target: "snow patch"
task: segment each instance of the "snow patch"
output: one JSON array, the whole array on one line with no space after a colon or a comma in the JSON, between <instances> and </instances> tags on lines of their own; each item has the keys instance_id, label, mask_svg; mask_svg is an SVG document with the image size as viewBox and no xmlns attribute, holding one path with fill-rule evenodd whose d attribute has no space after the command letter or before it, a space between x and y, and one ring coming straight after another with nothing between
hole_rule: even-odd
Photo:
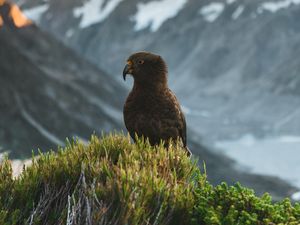
<instances>
[{"instance_id":1,"label":"snow patch","mask_svg":"<svg viewBox=\"0 0 300 225\"><path fill-rule=\"evenodd\" d=\"M65 34L65 36L69 38L73 36L74 34L74 29L68 29Z\"/></svg>"},{"instance_id":2,"label":"snow patch","mask_svg":"<svg viewBox=\"0 0 300 225\"><path fill-rule=\"evenodd\" d=\"M13 177L16 177L20 175L25 167L27 167L32 164L32 160L30 159L26 159L28 160L11 160L11 164L13 173ZM4 157L6 153L0 153L0 164L4 159Z\"/></svg>"},{"instance_id":3,"label":"snow patch","mask_svg":"<svg viewBox=\"0 0 300 225\"><path fill-rule=\"evenodd\" d=\"M280 142L285 143L300 143L300 137L290 136L281 136L283 137L279 137Z\"/></svg>"},{"instance_id":4,"label":"snow patch","mask_svg":"<svg viewBox=\"0 0 300 225\"><path fill-rule=\"evenodd\" d=\"M215 2L214 2L200 9L199 13L203 16L205 20L209 22L213 22L221 15L224 10L225 7L223 3Z\"/></svg>"},{"instance_id":5,"label":"snow patch","mask_svg":"<svg viewBox=\"0 0 300 225\"><path fill-rule=\"evenodd\" d=\"M300 137L290 136L285 136L262 139L257 139L252 135L249 134L237 140L223 141L218 141L215 145L218 149L222 149L226 155L236 160L241 166L245 166L250 169L250 172L257 174L262 174L276 176L291 182L294 186L300 187L300 163L299 165L300 157L299 151L300 149Z\"/></svg>"},{"instance_id":6,"label":"snow patch","mask_svg":"<svg viewBox=\"0 0 300 225\"><path fill-rule=\"evenodd\" d=\"M131 20L135 22L134 30L137 31L150 27L150 30L153 32L157 31L165 21L176 16L183 8L186 3L187 3L187 0L161 0L159 1L152 1L145 3L138 3L137 8L137 13L131 17Z\"/></svg>"},{"instance_id":7,"label":"snow patch","mask_svg":"<svg viewBox=\"0 0 300 225\"><path fill-rule=\"evenodd\" d=\"M289 7L294 4L295 5L300 4L300 0L281 0L283 1L272 2L268 2L262 3L260 7L258 8L258 12L261 13L263 11L269 11L273 13L274 13L282 9L288 8Z\"/></svg>"},{"instance_id":8,"label":"snow patch","mask_svg":"<svg viewBox=\"0 0 300 225\"><path fill-rule=\"evenodd\" d=\"M290 197L295 201L300 201L300 192L297 192L295 193Z\"/></svg>"},{"instance_id":9,"label":"snow patch","mask_svg":"<svg viewBox=\"0 0 300 225\"><path fill-rule=\"evenodd\" d=\"M96 23L99 23L105 20L123 0L112 0L108 1L104 0L88 0L90 1L86 1L84 5L80 7L75 8L73 11L73 15L78 18L78 17L82 17L79 25L80 28L85 28L90 26Z\"/></svg>"},{"instance_id":10,"label":"snow patch","mask_svg":"<svg viewBox=\"0 0 300 225\"><path fill-rule=\"evenodd\" d=\"M243 6L239 6L234 12L232 15L232 19L236 20L243 12L245 7Z\"/></svg>"},{"instance_id":11,"label":"snow patch","mask_svg":"<svg viewBox=\"0 0 300 225\"><path fill-rule=\"evenodd\" d=\"M237 1L235 0L226 0L227 5L228 4L231 4Z\"/></svg>"},{"instance_id":12,"label":"snow patch","mask_svg":"<svg viewBox=\"0 0 300 225\"><path fill-rule=\"evenodd\" d=\"M49 5L48 4L44 4L44 5L37 6L33 8L25 10L23 10L23 14L28 18L33 21L37 23L39 23L42 15L49 9Z\"/></svg>"},{"instance_id":13,"label":"snow patch","mask_svg":"<svg viewBox=\"0 0 300 225\"><path fill-rule=\"evenodd\" d=\"M32 160L30 159L26 160L12 160L11 162L13 173L13 177L17 177L22 173L23 169L31 165L32 164Z\"/></svg>"}]
</instances>

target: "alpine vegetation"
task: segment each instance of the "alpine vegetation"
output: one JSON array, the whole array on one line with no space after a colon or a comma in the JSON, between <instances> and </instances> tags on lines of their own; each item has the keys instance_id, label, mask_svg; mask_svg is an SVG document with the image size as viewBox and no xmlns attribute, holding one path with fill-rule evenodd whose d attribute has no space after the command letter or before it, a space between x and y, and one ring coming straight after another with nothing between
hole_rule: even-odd
<instances>
[{"instance_id":1,"label":"alpine vegetation","mask_svg":"<svg viewBox=\"0 0 300 225\"><path fill-rule=\"evenodd\" d=\"M128 136L120 135L110 135L99 138L93 135L87 146L79 141L67 141L66 148L61 148L56 152L41 153L38 157L32 157L32 165L24 169L20 176L13 178L11 164L7 158L3 160L0 166L0 224L7 225L19 224L52 225L65 224L69 225L92 224L106 225L111 224L154 224L176 224L295 224L299 224L300 218L300 204L292 205L288 199L277 203L272 203L271 197L267 194L261 197L256 197L253 191L238 184L230 187L224 183L214 187L206 179L205 166L203 172L198 168L196 161L192 161L186 154L181 143L171 143L167 152L162 142L159 146L151 146L148 141L139 140L133 145Z\"/></svg>"}]
</instances>

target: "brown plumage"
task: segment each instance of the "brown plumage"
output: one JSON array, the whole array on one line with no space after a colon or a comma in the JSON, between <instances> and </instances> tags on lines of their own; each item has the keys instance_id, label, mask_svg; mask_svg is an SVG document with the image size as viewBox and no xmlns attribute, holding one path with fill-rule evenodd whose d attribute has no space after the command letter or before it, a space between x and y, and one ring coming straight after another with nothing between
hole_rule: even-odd
<instances>
[{"instance_id":1,"label":"brown plumage","mask_svg":"<svg viewBox=\"0 0 300 225\"><path fill-rule=\"evenodd\" d=\"M160 56L147 52L138 52L129 57L123 72L123 78L126 79L126 75L129 74L133 76L134 80L134 85L125 103L123 112L125 125L131 136L135 141L135 133L139 137L143 137L148 138L151 145L159 144L162 139L167 147L170 139L176 140L180 137L189 155L191 154L187 147L186 128L186 123L185 118L178 101L176 97L168 87L167 78L168 73L166 64Z\"/></svg>"}]
</instances>

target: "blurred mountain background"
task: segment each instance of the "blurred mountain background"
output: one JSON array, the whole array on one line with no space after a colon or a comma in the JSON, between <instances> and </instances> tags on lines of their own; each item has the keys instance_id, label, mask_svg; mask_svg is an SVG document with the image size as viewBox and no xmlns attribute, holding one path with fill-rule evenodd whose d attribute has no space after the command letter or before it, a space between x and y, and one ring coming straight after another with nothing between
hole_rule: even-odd
<instances>
[{"instance_id":1,"label":"blurred mountain background","mask_svg":"<svg viewBox=\"0 0 300 225\"><path fill-rule=\"evenodd\" d=\"M193 152L207 163L208 177L213 183L238 181L255 189L258 193L269 192L278 199L293 195L300 187L300 113L300 17L300 0L202 0L150 0L145 1L129 0L43 0L17 0L10 4L2 0L0 8L1 17L0 22L0 73L1 97L0 145L3 151L10 151L11 156L17 158L31 156L31 149L40 148L44 150L61 145L67 137L77 137L86 141L91 134L123 129L122 107L131 84L122 83L121 74L126 59L132 52L144 50L155 52L163 56L169 65L169 85L179 98L187 117L190 144ZM16 16L13 10L24 16ZM4 4L11 5L8 11Z\"/></svg>"}]
</instances>

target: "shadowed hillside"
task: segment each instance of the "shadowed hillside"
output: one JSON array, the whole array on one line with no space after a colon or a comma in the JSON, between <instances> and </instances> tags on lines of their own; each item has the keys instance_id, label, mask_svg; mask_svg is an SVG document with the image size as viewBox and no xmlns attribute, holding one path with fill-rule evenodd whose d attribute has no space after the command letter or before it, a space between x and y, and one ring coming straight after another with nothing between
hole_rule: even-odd
<instances>
[{"instance_id":1,"label":"shadowed hillside","mask_svg":"<svg viewBox=\"0 0 300 225\"><path fill-rule=\"evenodd\" d=\"M0 125L0 143L3 150L12 150L11 157L22 157L31 155L31 149L44 149L63 144L66 137L76 136L85 139L93 132L109 131L121 128L121 116L120 109L123 99L113 93L116 89L120 94L125 90L101 71L94 66L78 57L74 52L68 49L49 36L40 31L34 25L22 29L14 30L0 27L0 82L1 86L0 95L1 120Z\"/></svg>"}]
</instances>

